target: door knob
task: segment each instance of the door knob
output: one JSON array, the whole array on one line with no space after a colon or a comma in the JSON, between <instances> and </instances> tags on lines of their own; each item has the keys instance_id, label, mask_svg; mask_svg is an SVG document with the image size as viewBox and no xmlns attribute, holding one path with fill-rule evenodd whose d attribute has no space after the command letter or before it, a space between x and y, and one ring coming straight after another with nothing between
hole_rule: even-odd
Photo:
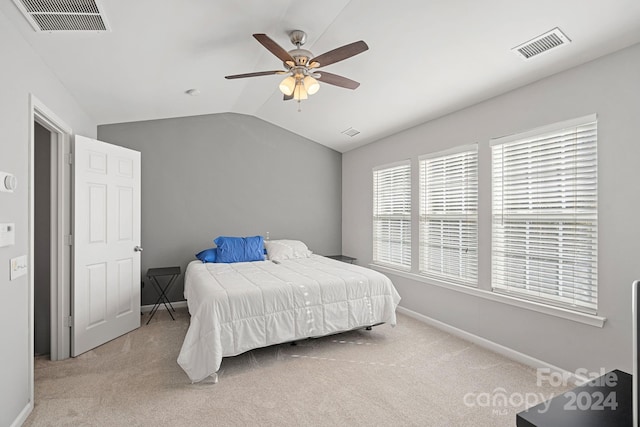
<instances>
[{"instance_id":1,"label":"door knob","mask_svg":"<svg viewBox=\"0 0 640 427\"><path fill-rule=\"evenodd\" d=\"M143 248L139 246L135 246L134 249L134 251L138 252L142 252L143 250Z\"/></svg>"}]
</instances>

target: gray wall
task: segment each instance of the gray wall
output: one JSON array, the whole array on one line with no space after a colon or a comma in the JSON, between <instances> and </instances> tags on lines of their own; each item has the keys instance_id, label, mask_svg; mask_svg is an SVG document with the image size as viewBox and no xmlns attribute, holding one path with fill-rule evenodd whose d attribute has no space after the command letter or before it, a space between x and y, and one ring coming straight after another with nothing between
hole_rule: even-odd
<instances>
[{"instance_id":1,"label":"gray wall","mask_svg":"<svg viewBox=\"0 0 640 427\"><path fill-rule=\"evenodd\" d=\"M341 154L255 117L229 113L98 126L98 136L101 140L140 151L142 159L142 274L149 268L178 265L184 270L197 251L214 246L212 240L219 235L245 236L270 234L271 239L287 238L302 240L316 253L325 254L339 253L341 246ZM142 304L152 304L158 297L147 283L142 294ZM184 300L182 275L170 295L171 301Z\"/></svg>"},{"instance_id":2,"label":"gray wall","mask_svg":"<svg viewBox=\"0 0 640 427\"><path fill-rule=\"evenodd\" d=\"M372 168L377 165L410 158L415 170L419 155L465 144L479 142L479 286L490 290L491 270L490 139L593 113L598 113L599 199L599 303L598 314L607 318L603 329L485 299L395 275L390 276L403 298L401 305L416 312L570 371L580 368L596 371L600 368L619 368L630 373L632 366L630 284L640 277L640 176L637 171L640 153L640 44L626 49L436 120L343 154L343 253L359 258L361 264L368 264L372 258ZM414 234L413 252L417 254L417 234ZM417 172L413 183L417 188ZM418 230L416 218L413 229Z\"/></svg>"},{"instance_id":3,"label":"gray wall","mask_svg":"<svg viewBox=\"0 0 640 427\"><path fill-rule=\"evenodd\" d=\"M96 124L82 109L71 95L47 67L1 12L0 13L0 49L3 65L0 69L0 79L2 86L0 100L0 125L3 135L0 139L0 171L14 173L18 180L18 189L13 193L0 192L0 222L16 222L16 245L0 248L0 299L3 303L3 308L0 312L0 336L3 344L0 354L0 426L10 426L28 407L30 400L30 373L29 362L33 357L29 342L30 330L29 308L31 295L29 287L28 274L13 281L9 280L9 259L29 253L28 225L29 195L29 94L33 94L77 133L96 137Z\"/></svg>"},{"instance_id":4,"label":"gray wall","mask_svg":"<svg viewBox=\"0 0 640 427\"><path fill-rule=\"evenodd\" d=\"M51 266L50 262L51 252L51 193L50 189L51 183L51 133L42 126L36 123L34 130L34 179L35 183L34 194L34 259L33 263L34 273L34 354L50 354L51 279Z\"/></svg>"}]
</instances>

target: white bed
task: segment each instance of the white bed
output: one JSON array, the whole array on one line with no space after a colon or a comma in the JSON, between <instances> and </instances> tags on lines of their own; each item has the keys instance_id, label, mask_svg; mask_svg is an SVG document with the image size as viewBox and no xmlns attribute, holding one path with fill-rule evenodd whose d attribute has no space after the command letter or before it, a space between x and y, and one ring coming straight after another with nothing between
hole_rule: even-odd
<instances>
[{"instance_id":1,"label":"white bed","mask_svg":"<svg viewBox=\"0 0 640 427\"><path fill-rule=\"evenodd\" d=\"M190 324L177 361L193 382L200 381L219 370L223 357L238 355L252 349L295 340L321 336L382 323L396 325L395 310L400 300L400 296L389 279L379 272L316 255L310 257L284 260L277 263L270 261L242 262L233 264L190 262L185 274L185 293L191 318Z\"/></svg>"}]
</instances>

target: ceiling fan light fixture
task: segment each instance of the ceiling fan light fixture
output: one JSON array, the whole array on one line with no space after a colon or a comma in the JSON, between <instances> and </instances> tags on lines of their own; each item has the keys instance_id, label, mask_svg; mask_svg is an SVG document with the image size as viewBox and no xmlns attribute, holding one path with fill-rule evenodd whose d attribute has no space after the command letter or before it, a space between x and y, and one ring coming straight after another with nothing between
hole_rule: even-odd
<instances>
[{"instance_id":1,"label":"ceiling fan light fixture","mask_svg":"<svg viewBox=\"0 0 640 427\"><path fill-rule=\"evenodd\" d=\"M297 101L304 100L308 99L308 93L301 81L298 81L295 87L293 94L293 99Z\"/></svg>"},{"instance_id":2,"label":"ceiling fan light fixture","mask_svg":"<svg viewBox=\"0 0 640 427\"><path fill-rule=\"evenodd\" d=\"M315 57L310 51L301 48L306 39L306 33L300 30L290 31L290 41L297 48L287 51L265 34L261 33L252 34L254 38L283 63L285 70L262 71L224 76L227 80L270 75L288 75L279 83L279 89L284 95L283 101L294 99L299 102L318 92L320 88L320 82L352 90L358 87L359 83L344 77L322 71L316 72L318 68L345 60L368 50L367 44L362 40L348 44L324 53ZM44 1L42 0L28 0L32 1Z\"/></svg>"},{"instance_id":3,"label":"ceiling fan light fixture","mask_svg":"<svg viewBox=\"0 0 640 427\"><path fill-rule=\"evenodd\" d=\"M287 76L286 78L282 80L279 86L280 91L285 95L290 96L294 93L294 89L296 85L296 80L291 76Z\"/></svg>"},{"instance_id":4,"label":"ceiling fan light fixture","mask_svg":"<svg viewBox=\"0 0 640 427\"><path fill-rule=\"evenodd\" d=\"M308 75L306 75L303 81L304 87L309 95L313 95L319 91L320 87L319 82L314 78Z\"/></svg>"}]
</instances>

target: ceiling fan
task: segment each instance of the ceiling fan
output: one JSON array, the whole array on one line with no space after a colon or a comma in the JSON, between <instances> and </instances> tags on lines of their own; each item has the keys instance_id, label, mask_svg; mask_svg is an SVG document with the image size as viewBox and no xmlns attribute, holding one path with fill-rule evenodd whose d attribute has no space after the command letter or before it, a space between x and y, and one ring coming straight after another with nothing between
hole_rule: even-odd
<instances>
[{"instance_id":1,"label":"ceiling fan","mask_svg":"<svg viewBox=\"0 0 640 427\"><path fill-rule=\"evenodd\" d=\"M362 40L337 48L315 57L310 51L300 48L306 41L307 34L300 30L294 30L289 34L291 42L297 47L288 52L265 34L253 34L254 38L273 54L281 60L286 70L265 71L225 76L226 79L233 79L271 75L289 75L278 85L284 96L284 100L294 99L299 102L316 93L320 87L318 81L353 90L358 87L360 83L342 76L318 70L320 68L344 60L368 50L367 44Z\"/></svg>"}]
</instances>

